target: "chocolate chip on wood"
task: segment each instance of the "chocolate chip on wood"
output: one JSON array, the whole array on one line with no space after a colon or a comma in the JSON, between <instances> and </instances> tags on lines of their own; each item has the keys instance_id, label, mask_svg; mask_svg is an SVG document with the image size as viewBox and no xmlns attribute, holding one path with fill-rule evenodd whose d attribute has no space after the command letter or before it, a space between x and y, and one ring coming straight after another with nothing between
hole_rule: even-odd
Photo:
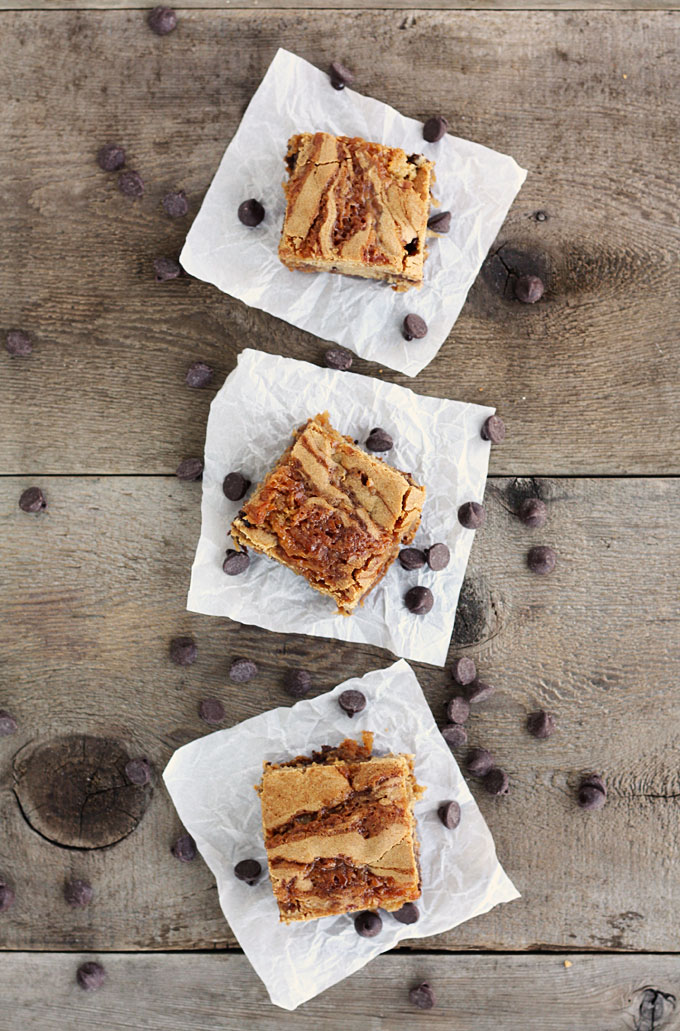
<instances>
[{"instance_id":1,"label":"chocolate chip on wood","mask_svg":"<svg viewBox=\"0 0 680 1031\"><path fill-rule=\"evenodd\" d=\"M518 517L524 524L532 528L540 528L545 525L547 518L547 506L540 498L531 497L523 500L518 509Z\"/></svg>"},{"instance_id":2,"label":"chocolate chip on wood","mask_svg":"<svg viewBox=\"0 0 680 1031\"><path fill-rule=\"evenodd\" d=\"M77 971L76 976L77 982L82 989L88 991L94 991L100 989L106 980L106 972L102 965L93 961L89 961L80 965Z\"/></svg>"},{"instance_id":3,"label":"chocolate chip on wood","mask_svg":"<svg viewBox=\"0 0 680 1031\"><path fill-rule=\"evenodd\" d=\"M119 170L125 163L126 158L125 151L122 147L116 144L110 143L101 147L97 154L97 163L102 170L110 172Z\"/></svg>"},{"instance_id":4,"label":"chocolate chip on wood","mask_svg":"<svg viewBox=\"0 0 680 1031\"><path fill-rule=\"evenodd\" d=\"M495 759L492 753L486 749L479 747L471 749L466 758L465 765L467 770L474 776L483 777L491 771L495 765Z\"/></svg>"},{"instance_id":5,"label":"chocolate chip on wood","mask_svg":"<svg viewBox=\"0 0 680 1031\"><path fill-rule=\"evenodd\" d=\"M213 368L204 362L198 361L191 364L187 370L185 377L185 382L187 386L195 389L199 389L207 387L213 379Z\"/></svg>"},{"instance_id":6,"label":"chocolate chip on wood","mask_svg":"<svg viewBox=\"0 0 680 1031\"><path fill-rule=\"evenodd\" d=\"M143 757L137 757L128 761L125 767L125 773L128 780L133 784L137 786L145 786L151 781L151 766L147 759Z\"/></svg>"},{"instance_id":7,"label":"chocolate chip on wood","mask_svg":"<svg viewBox=\"0 0 680 1031\"><path fill-rule=\"evenodd\" d=\"M509 793L509 779L507 774L500 768L494 766L483 778L483 782L484 786L489 793L493 795L504 795Z\"/></svg>"},{"instance_id":8,"label":"chocolate chip on wood","mask_svg":"<svg viewBox=\"0 0 680 1031\"><path fill-rule=\"evenodd\" d=\"M147 21L149 26L155 34L162 36L171 32L176 28L177 22L177 16L175 11L169 7L158 6L150 12Z\"/></svg>"},{"instance_id":9,"label":"chocolate chip on wood","mask_svg":"<svg viewBox=\"0 0 680 1031\"><path fill-rule=\"evenodd\" d=\"M447 717L451 723L462 725L466 722L470 714L470 702L463 697L459 696L455 696L449 702L446 709Z\"/></svg>"},{"instance_id":10,"label":"chocolate chip on wood","mask_svg":"<svg viewBox=\"0 0 680 1031\"><path fill-rule=\"evenodd\" d=\"M409 994L409 999L412 1004L418 1008L425 1010L433 1009L436 1004L436 1000L434 992L429 983L424 982L410 989Z\"/></svg>"},{"instance_id":11,"label":"chocolate chip on wood","mask_svg":"<svg viewBox=\"0 0 680 1031\"><path fill-rule=\"evenodd\" d=\"M353 361L353 356L351 352L342 348L329 348L324 355L324 362L327 367L341 371L347 371L351 368Z\"/></svg>"},{"instance_id":12,"label":"chocolate chip on wood","mask_svg":"<svg viewBox=\"0 0 680 1031\"><path fill-rule=\"evenodd\" d=\"M461 747L467 743L468 737L467 732L463 726L458 724L451 724L443 728L441 733L444 739L451 749Z\"/></svg>"},{"instance_id":13,"label":"chocolate chip on wood","mask_svg":"<svg viewBox=\"0 0 680 1031\"><path fill-rule=\"evenodd\" d=\"M607 789L604 780L600 775L591 773L585 775L581 778L577 795L578 803L580 807L586 810L598 810L604 807L607 797Z\"/></svg>"},{"instance_id":14,"label":"chocolate chip on wood","mask_svg":"<svg viewBox=\"0 0 680 1031\"><path fill-rule=\"evenodd\" d=\"M174 218L183 217L188 213L189 205L185 191L181 190L167 194L163 197L162 204L167 215Z\"/></svg>"},{"instance_id":15,"label":"chocolate chip on wood","mask_svg":"<svg viewBox=\"0 0 680 1031\"><path fill-rule=\"evenodd\" d=\"M527 563L531 571L540 575L545 575L551 573L554 569L556 565L556 553L550 546L537 546L530 549L527 556Z\"/></svg>"},{"instance_id":16,"label":"chocolate chip on wood","mask_svg":"<svg viewBox=\"0 0 680 1031\"><path fill-rule=\"evenodd\" d=\"M254 661L246 658L237 658L231 664L229 671L230 680L235 683L246 683L255 677L258 672L258 668Z\"/></svg>"},{"instance_id":17,"label":"chocolate chip on wood","mask_svg":"<svg viewBox=\"0 0 680 1031\"><path fill-rule=\"evenodd\" d=\"M307 670L298 668L286 670L283 680L283 685L286 692L291 696L295 698L302 698L311 690L312 684L312 679L311 675Z\"/></svg>"},{"instance_id":18,"label":"chocolate chip on wood","mask_svg":"<svg viewBox=\"0 0 680 1031\"><path fill-rule=\"evenodd\" d=\"M526 723L527 729L533 736L539 739L547 739L553 734L556 728L555 717L551 714L542 710L537 710L528 714Z\"/></svg>"},{"instance_id":19,"label":"chocolate chip on wood","mask_svg":"<svg viewBox=\"0 0 680 1031\"><path fill-rule=\"evenodd\" d=\"M177 838L173 845L171 850L173 855L179 860L183 862L191 862L197 857L197 850L195 842L192 836L188 834L184 834Z\"/></svg>"},{"instance_id":20,"label":"chocolate chip on wood","mask_svg":"<svg viewBox=\"0 0 680 1031\"><path fill-rule=\"evenodd\" d=\"M178 465L176 471L176 476L183 481L196 481L202 477L204 466L203 460L199 458L185 458Z\"/></svg>"},{"instance_id":21,"label":"chocolate chip on wood","mask_svg":"<svg viewBox=\"0 0 680 1031\"><path fill-rule=\"evenodd\" d=\"M81 879L74 879L66 882L64 886L64 897L67 904L73 908L84 908L88 906L92 900L94 894L92 886L86 881Z\"/></svg>"},{"instance_id":22,"label":"chocolate chip on wood","mask_svg":"<svg viewBox=\"0 0 680 1031\"><path fill-rule=\"evenodd\" d=\"M225 717L225 710L223 705L219 699L213 697L209 697L202 700L199 705L199 715L202 720L208 724L212 725L216 725L222 722Z\"/></svg>"},{"instance_id":23,"label":"chocolate chip on wood","mask_svg":"<svg viewBox=\"0 0 680 1031\"><path fill-rule=\"evenodd\" d=\"M47 506L47 502L41 489L37 487L29 487L23 491L19 499L19 506L24 512L31 513L35 513L44 510Z\"/></svg>"},{"instance_id":24,"label":"chocolate chip on wood","mask_svg":"<svg viewBox=\"0 0 680 1031\"><path fill-rule=\"evenodd\" d=\"M506 428L502 419L495 414L488 417L482 426L481 435L483 439L497 445L502 443L506 436Z\"/></svg>"},{"instance_id":25,"label":"chocolate chip on wood","mask_svg":"<svg viewBox=\"0 0 680 1031\"><path fill-rule=\"evenodd\" d=\"M188 666L193 664L196 660L198 653L197 645L192 637L186 636L181 636L172 639L170 643L170 656L173 662L180 666Z\"/></svg>"},{"instance_id":26,"label":"chocolate chip on wood","mask_svg":"<svg viewBox=\"0 0 680 1031\"><path fill-rule=\"evenodd\" d=\"M475 663L473 659L464 655L454 660L451 667L451 675L453 680L461 686L465 686L473 682L477 676L477 672Z\"/></svg>"},{"instance_id":27,"label":"chocolate chip on wood","mask_svg":"<svg viewBox=\"0 0 680 1031\"><path fill-rule=\"evenodd\" d=\"M137 198L142 196L145 188L144 183L139 173L133 170L127 170L120 173L118 180L118 187L121 193L130 197Z\"/></svg>"},{"instance_id":28,"label":"chocolate chip on wood","mask_svg":"<svg viewBox=\"0 0 680 1031\"><path fill-rule=\"evenodd\" d=\"M13 357L28 357L32 352L32 344L30 336L22 330L11 330L7 332L6 341L6 351Z\"/></svg>"},{"instance_id":29,"label":"chocolate chip on wood","mask_svg":"<svg viewBox=\"0 0 680 1031\"><path fill-rule=\"evenodd\" d=\"M15 901L15 891L5 882L0 879L0 913L5 911L11 908Z\"/></svg>"},{"instance_id":30,"label":"chocolate chip on wood","mask_svg":"<svg viewBox=\"0 0 680 1031\"><path fill-rule=\"evenodd\" d=\"M179 263L174 259L167 257L158 257L154 259L154 268L155 278L157 282L163 282L172 280L177 278L181 275L182 269Z\"/></svg>"},{"instance_id":31,"label":"chocolate chip on wood","mask_svg":"<svg viewBox=\"0 0 680 1031\"><path fill-rule=\"evenodd\" d=\"M0 710L0 737L9 736L15 733L18 729L18 725L16 719L11 714L4 710Z\"/></svg>"},{"instance_id":32,"label":"chocolate chip on wood","mask_svg":"<svg viewBox=\"0 0 680 1031\"><path fill-rule=\"evenodd\" d=\"M514 290L516 298L524 303L533 304L540 300L544 293L544 285L542 280L537 276L528 275L519 277L516 281Z\"/></svg>"}]
</instances>

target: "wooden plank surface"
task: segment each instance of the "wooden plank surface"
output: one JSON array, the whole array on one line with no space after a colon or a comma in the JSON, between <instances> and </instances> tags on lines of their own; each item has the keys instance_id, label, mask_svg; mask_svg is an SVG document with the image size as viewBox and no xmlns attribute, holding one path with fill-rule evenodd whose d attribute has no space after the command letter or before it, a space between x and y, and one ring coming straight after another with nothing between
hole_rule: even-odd
<instances>
[{"instance_id":1,"label":"wooden plank surface","mask_svg":"<svg viewBox=\"0 0 680 1031\"><path fill-rule=\"evenodd\" d=\"M0 1013L0 1031L139 1031L240 1031L252 1025L259 1031L338 1031L339 1026L376 1031L410 1031L415 1027L462 1031L567 1031L676 1031L680 1024L676 1003L680 988L680 958L668 956L594 956L575 953L544 956L452 956L388 954L291 1013L272 1006L261 983L242 955L113 955L100 957L107 970L108 980L99 992L84 993L75 983L76 967L92 955L17 954L0 957L4 1004ZM437 1006L428 1012L415 1009L408 1001L408 989L426 979L436 992Z\"/></svg>"},{"instance_id":2,"label":"wooden plank surface","mask_svg":"<svg viewBox=\"0 0 680 1031\"><path fill-rule=\"evenodd\" d=\"M291 12L183 11L179 30L161 40L151 34L138 11L20 12L1 16L0 88L6 115L0 124L0 192L4 215L0 277L6 285L1 329L22 326L35 337L35 353L24 362L0 352L0 470L10 473L161 473L173 470L179 457L201 451L210 392L190 392L183 384L184 369L198 357L214 364L218 386L244 344L320 362L324 343L189 278L155 284L150 263L157 254L178 254L190 219L170 221L161 211L160 198L170 188L185 188L194 216L218 162L277 46L289 47L323 68L340 48L357 73L357 88L419 118L444 110L453 132L514 155L530 175L495 244L509 267L546 269L547 295L537 306L524 306L501 295L506 275L498 258L476 282L458 323L436 360L411 385L423 393L496 403L509 423L509 439L492 457L492 472L513 474L666 473L680 472L678 412L677 111L673 71L680 22L675 14L519 12L513 13ZM93 162L98 145L119 139L148 185L142 201L129 201ZM356 369L403 383L404 378L359 361Z\"/></svg>"},{"instance_id":3,"label":"wooden plank surface","mask_svg":"<svg viewBox=\"0 0 680 1031\"><path fill-rule=\"evenodd\" d=\"M0 918L0 945L13 949L192 949L234 944L218 906L214 882L204 863L179 864L169 852L180 826L158 776L175 747L209 730L196 713L201 698L217 695L226 705L228 726L277 705L291 704L281 687L282 674L290 665L312 669L315 693L392 661L388 653L371 647L273 633L183 611L189 571L199 527L200 485L153 477L41 478L50 505L36 517L19 511L17 499L28 478L0 479L0 534L5 588L0 594L0 621L7 630L0 641L0 707L16 715L18 734L0 739L0 875L15 884L17 905ZM441 936L418 943L418 948L676 950L680 808L678 669L680 605L675 577L680 549L680 480L632 479L491 480L487 488L488 524L475 541L450 656L470 653L498 693L474 712L469 723L470 744L490 747L511 776L511 795L496 800L471 785L496 840L499 856L524 897ZM80 800L35 812L36 793L27 791L26 771L33 756L37 780L72 783L36 750L71 735L101 737L131 755L148 755L158 772L135 830L121 824L120 810L131 810L126 799L103 827L105 847L85 849L57 846L83 843ZM595 766L610 783L609 803L601 813L583 813L573 802L578 774ZM418 664L417 674L438 720L453 690L446 670ZM531 533L512 515L519 498L537 492L548 501L551 519L543 531ZM560 564L551 577L536 577L525 569L526 549L539 540L556 546ZM550 741L537 742L523 730L526 714L539 705L555 712L560 729ZM97 895L88 910L70 911L61 895L67 877L88 877ZM196 665L183 669L170 664L167 642L179 633L193 633L200 651ZM229 683L227 672L232 657L254 656L261 672L246 686ZM85 744L82 753L104 755L105 746ZM81 822L68 838L68 819Z\"/></svg>"},{"instance_id":4,"label":"wooden plank surface","mask_svg":"<svg viewBox=\"0 0 680 1031\"><path fill-rule=\"evenodd\" d=\"M577 11L610 10L615 12L678 10L678 0L417 0L417 11L493 10L497 11L536 10ZM400 10L412 15L414 7L405 0L216 0L183 0L181 7L175 7L179 14L186 9L220 10L224 11L281 9L330 10ZM35 10L56 11L77 9L81 10L146 9L157 6L155 0L77 0L77 4L69 4L67 0L0 0L0 11L18 11Z\"/></svg>"}]
</instances>

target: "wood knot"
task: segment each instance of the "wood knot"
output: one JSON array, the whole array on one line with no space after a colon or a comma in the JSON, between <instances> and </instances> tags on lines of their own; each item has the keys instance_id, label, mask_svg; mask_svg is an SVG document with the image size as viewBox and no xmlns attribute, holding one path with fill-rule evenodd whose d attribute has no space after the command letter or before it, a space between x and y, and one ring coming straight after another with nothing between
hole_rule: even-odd
<instances>
[{"instance_id":1,"label":"wood knot","mask_svg":"<svg viewBox=\"0 0 680 1031\"><path fill-rule=\"evenodd\" d=\"M668 1026L676 1007L676 997L655 987L647 986L638 990L632 998L632 1004L629 1012L632 1016L634 1021L633 1027L635 1031L661 1031Z\"/></svg>"},{"instance_id":2,"label":"wood knot","mask_svg":"<svg viewBox=\"0 0 680 1031\"><path fill-rule=\"evenodd\" d=\"M150 785L142 787L131 784L124 772L130 756L118 741L90 736L70 735L49 742L31 743L17 753L13 765L15 793L24 817L33 830L48 840L61 846L82 849L98 849L114 844L129 835L139 823L150 801L152 790Z\"/></svg>"},{"instance_id":3,"label":"wood knot","mask_svg":"<svg viewBox=\"0 0 680 1031\"><path fill-rule=\"evenodd\" d=\"M494 597L485 581L466 578L463 582L459 598L452 640L455 645L465 646L482 643L497 635L501 627L500 604Z\"/></svg>"}]
</instances>

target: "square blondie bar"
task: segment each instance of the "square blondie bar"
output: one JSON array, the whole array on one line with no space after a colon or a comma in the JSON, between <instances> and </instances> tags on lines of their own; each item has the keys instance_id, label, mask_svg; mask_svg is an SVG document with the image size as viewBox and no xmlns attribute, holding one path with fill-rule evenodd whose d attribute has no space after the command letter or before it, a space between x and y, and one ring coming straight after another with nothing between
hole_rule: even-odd
<instances>
[{"instance_id":1,"label":"square blondie bar","mask_svg":"<svg viewBox=\"0 0 680 1031\"><path fill-rule=\"evenodd\" d=\"M264 763L262 782L258 787L261 799L263 828L272 885L282 922L287 923L370 909L395 910L421 896L414 803L424 790L416 783L413 772L413 756L401 754L371 758L372 734L365 732L363 746L349 739L334 749L327 746L309 758L301 756L285 764Z\"/></svg>"},{"instance_id":2,"label":"square blondie bar","mask_svg":"<svg viewBox=\"0 0 680 1031\"><path fill-rule=\"evenodd\" d=\"M416 484L409 473L401 472L370 455L333 429L325 412L309 419L294 435L294 440L245 504L230 527L235 547L259 551L305 577L314 589L334 599L341 613L349 614L385 574L403 544L411 542L418 528L426 490Z\"/></svg>"},{"instance_id":3,"label":"square blondie bar","mask_svg":"<svg viewBox=\"0 0 680 1031\"><path fill-rule=\"evenodd\" d=\"M361 139L316 132L291 136L285 161L290 178L284 186L287 204L278 257L289 269L332 272L387 281L400 291L421 286L426 249L427 222L434 165L423 156Z\"/></svg>"}]
</instances>

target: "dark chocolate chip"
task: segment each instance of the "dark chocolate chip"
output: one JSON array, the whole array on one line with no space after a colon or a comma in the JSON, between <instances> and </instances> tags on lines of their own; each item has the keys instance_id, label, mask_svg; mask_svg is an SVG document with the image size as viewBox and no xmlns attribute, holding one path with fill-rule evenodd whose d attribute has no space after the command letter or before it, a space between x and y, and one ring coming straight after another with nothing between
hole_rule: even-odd
<instances>
[{"instance_id":1,"label":"dark chocolate chip","mask_svg":"<svg viewBox=\"0 0 680 1031\"><path fill-rule=\"evenodd\" d=\"M477 675L476 666L472 658L464 656L454 660L451 667L451 677L458 685L465 686L475 681Z\"/></svg>"},{"instance_id":2,"label":"dark chocolate chip","mask_svg":"<svg viewBox=\"0 0 680 1031\"><path fill-rule=\"evenodd\" d=\"M420 914L416 905L412 902L405 902L398 910L392 911L392 915L398 922L407 925L415 924L419 919Z\"/></svg>"},{"instance_id":3,"label":"dark chocolate chip","mask_svg":"<svg viewBox=\"0 0 680 1031\"><path fill-rule=\"evenodd\" d=\"M479 747L470 750L466 758L465 763L466 768L473 776L484 777L494 768L495 763L495 759L492 753L486 749Z\"/></svg>"},{"instance_id":4,"label":"dark chocolate chip","mask_svg":"<svg viewBox=\"0 0 680 1031\"><path fill-rule=\"evenodd\" d=\"M428 142L438 142L447 133L449 126L447 119L440 115L429 117L423 127L423 137Z\"/></svg>"},{"instance_id":5,"label":"dark chocolate chip","mask_svg":"<svg viewBox=\"0 0 680 1031\"><path fill-rule=\"evenodd\" d=\"M342 692L338 697L338 703L345 713L351 718L356 714L364 710L366 706L366 697L360 690L349 689Z\"/></svg>"},{"instance_id":6,"label":"dark chocolate chip","mask_svg":"<svg viewBox=\"0 0 680 1031\"><path fill-rule=\"evenodd\" d=\"M449 829L454 829L459 825L461 817L461 812L460 805L455 801L448 801L439 805L438 810L438 815L443 825Z\"/></svg>"},{"instance_id":7,"label":"dark chocolate chip","mask_svg":"<svg viewBox=\"0 0 680 1031\"><path fill-rule=\"evenodd\" d=\"M429 229L438 234L444 234L449 232L451 223L451 211L443 211L433 214L428 220L427 225Z\"/></svg>"},{"instance_id":8,"label":"dark chocolate chip","mask_svg":"<svg viewBox=\"0 0 680 1031\"><path fill-rule=\"evenodd\" d=\"M403 321L402 328L402 332L405 340L409 341L415 339L421 339L425 337L427 333L427 324L421 317L415 314L407 314Z\"/></svg>"},{"instance_id":9,"label":"dark chocolate chip","mask_svg":"<svg viewBox=\"0 0 680 1031\"><path fill-rule=\"evenodd\" d=\"M400 565L406 570L411 571L421 568L426 564L426 554L423 550L416 548L405 548L400 551L398 557Z\"/></svg>"},{"instance_id":10,"label":"dark chocolate chip","mask_svg":"<svg viewBox=\"0 0 680 1031\"><path fill-rule=\"evenodd\" d=\"M598 810L604 807L606 803L606 794L592 783L584 783L579 787L578 794L578 805L582 808L588 810Z\"/></svg>"},{"instance_id":11,"label":"dark chocolate chip","mask_svg":"<svg viewBox=\"0 0 680 1031\"><path fill-rule=\"evenodd\" d=\"M125 163L126 157L124 149L120 146L116 144L111 143L105 145L100 148L97 154L97 163L102 170L109 172L119 170Z\"/></svg>"},{"instance_id":12,"label":"dark chocolate chip","mask_svg":"<svg viewBox=\"0 0 680 1031\"><path fill-rule=\"evenodd\" d=\"M543 501L537 498L531 497L523 500L520 505L518 511L518 516L523 523L532 528L540 528L544 526L547 520L547 506Z\"/></svg>"},{"instance_id":13,"label":"dark chocolate chip","mask_svg":"<svg viewBox=\"0 0 680 1031\"><path fill-rule=\"evenodd\" d=\"M163 197L162 204L167 215L174 218L185 216L188 212L189 206L185 191L180 190L176 192L169 193Z\"/></svg>"},{"instance_id":14,"label":"dark chocolate chip","mask_svg":"<svg viewBox=\"0 0 680 1031\"><path fill-rule=\"evenodd\" d=\"M234 867L234 875L240 880L251 886L256 884L262 872L261 864L256 859L246 859L238 862Z\"/></svg>"},{"instance_id":15,"label":"dark chocolate chip","mask_svg":"<svg viewBox=\"0 0 680 1031\"><path fill-rule=\"evenodd\" d=\"M329 348L324 355L324 360L326 367L342 371L346 371L351 368L353 361L353 356L351 352L341 348Z\"/></svg>"},{"instance_id":16,"label":"dark chocolate chip","mask_svg":"<svg viewBox=\"0 0 680 1031\"><path fill-rule=\"evenodd\" d=\"M514 290L516 298L522 302L532 304L540 300L544 293L544 286L543 281L537 276L528 275L521 276L516 280Z\"/></svg>"},{"instance_id":17,"label":"dark chocolate chip","mask_svg":"<svg viewBox=\"0 0 680 1031\"><path fill-rule=\"evenodd\" d=\"M310 674L307 670L296 668L298 669L288 669L284 675L283 682L284 690L291 696L295 698L302 698L311 690L312 684L312 679Z\"/></svg>"},{"instance_id":18,"label":"dark chocolate chip","mask_svg":"<svg viewBox=\"0 0 680 1031\"><path fill-rule=\"evenodd\" d=\"M159 36L166 35L175 29L177 24L177 16L175 11L169 7L158 6L151 11L147 19L149 27Z\"/></svg>"},{"instance_id":19,"label":"dark chocolate chip","mask_svg":"<svg viewBox=\"0 0 680 1031\"><path fill-rule=\"evenodd\" d=\"M481 435L484 440L487 440L494 444L500 444L504 441L506 434L506 428L502 419L495 414L488 417L482 426Z\"/></svg>"},{"instance_id":20,"label":"dark chocolate chip","mask_svg":"<svg viewBox=\"0 0 680 1031\"><path fill-rule=\"evenodd\" d=\"M500 768L494 766L483 778L483 782L484 786L489 793L493 795L504 795L509 793L509 779L507 774Z\"/></svg>"},{"instance_id":21,"label":"dark chocolate chip","mask_svg":"<svg viewBox=\"0 0 680 1031\"><path fill-rule=\"evenodd\" d=\"M169 650L172 661L179 666L188 666L193 664L196 660L198 653L197 645L192 637L186 636L180 636L171 640Z\"/></svg>"},{"instance_id":22,"label":"dark chocolate chip","mask_svg":"<svg viewBox=\"0 0 680 1031\"><path fill-rule=\"evenodd\" d=\"M366 441L365 445L367 449L373 452L385 452L393 448L393 440L389 433L379 427L372 429Z\"/></svg>"},{"instance_id":23,"label":"dark chocolate chip","mask_svg":"<svg viewBox=\"0 0 680 1031\"><path fill-rule=\"evenodd\" d=\"M209 697L200 702L198 710L200 718L209 725L216 725L222 722L225 717L225 710L223 705L220 700L213 697Z\"/></svg>"},{"instance_id":24,"label":"dark chocolate chip","mask_svg":"<svg viewBox=\"0 0 680 1031\"><path fill-rule=\"evenodd\" d=\"M545 546L537 546L530 549L527 556L527 562L530 569L534 572L541 575L548 574L554 570L556 563L556 553L551 547Z\"/></svg>"},{"instance_id":25,"label":"dark chocolate chip","mask_svg":"<svg viewBox=\"0 0 680 1031\"><path fill-rule=\"evenodd\" d=\"M333 61L330 65L329 72L330 82L334 89L341 90L353 83L354 79L354 74L339 61Z\"/></svg>"},{"instance_id":26,"label":"dark chocolate chip","mask_svg":"<svg viewBox=\"0 0 680 1031\"><path fill-rule=\"evenodd\" d=\"M197 854L196 844L192 836L188 834L184 834L176 839L171 849L173 855L179 860L183 862L191 862L196 858Z\"/></svg>"},{"instance_id":27,"label":"dark chocolate chip","mask_svg":"<svg viewBox=\"0 0 680 1031\"><path fill-rule=\"evenodd\" d=\"M19 506L24 512L31 513L35 513L45 509L48 505L41 489L37 487L31 487L24 490L21 495L19 501Z\"/></svg>"},{"instance_id":28,"label":"dark chocolate chip","mask_svg":"<svg viewBox=\"0 0 680 1031\"><path fill-rule=\"evenodd\" d=\"M355 931L361 936L367 938L371 938L377 936L382 929L382 920L378 913L373 911L365 911L358 914L354 920Z\"/></svg>"},{"instance_id":29,"label":"dark chocolate chip","mask_svg":"<svg viewBox=\"0 0 680 1031\"><path fill-rule=\"evenodd\" d=\"M206 387L211 383L213 376L213 368L204 362L199 361L190 365L185 376L185 382L187 386L198 389Z\"/></svg>"},{"instance_id":30,"label":"dark chocolate chip","mask_svg":"<svg viewBox=\"0 0 680 1031\"><path fill-rule=\"evenodd\" d=\"M93 898L93 891L92 887L87 881L80 879L76 879L66 882L64 888L64 897L68 905L74 908L84 908L89 905Z\"/></svg>"},{"instance_id":31,"label":"dark chocolate chip","mask_svg":"<svg viewBox=\"0 0 680 1031\"><path fill-rule=\"evenodd\" d=\"M466 729L462 725L456 724L452 724L445 726L442 730L442 736L451 749L461 747L467 743L468 737Z\"/></svg>"},{"instance_id":32,"label":"dark chocolate chip","mask_svg":"<svg viewBox=\"0 0 680 1031\"><path fill-rule=\"evenodd\" d=\"M1 880L0 881L0 913L11 908L15 900L15 894L12 888L8 884Z\"/></svg>"},{"instance_id":33,"label":"dark chocolate chip","mask_svg":"<svg viewBox=\"0 0 680 1031\"><path fill-rule=\"evenodd\" d=\"M148 760L144 757L137 757L128 761L125 767L125 772L126 776L131 783L141 787L147 785L151 779L151 766Z\"/></svg>"},{"instance_id":34,"label":"dark chocolate chip","mask_svg":"<svg viewBox=\"0 0 680 1031\"><path fill-rule=\"evenodd\" d=\"M529 732L535 737L541 739L549 738L554 732L556 728L555 717L551 714L542 710L538 710L528 714L526 725Z\"/></svg>"},{"instance_id":35,"label":"dark chocolate chip","mask_svg":"<svg viewBox=\"0 0 680 1031\"><path fill-rule=\"evenodd\" d=\"M581 786L592 786L598 789L606 796L607 792L606 784L603 778L599 775L595 773L587 773L581 779Z\"/></svg>"},{"instance_id":36,"label":"dark chocolate chip","mask_svg":"<svg viewBox=\"0 0 680 1031\"><path fill-rule=\"evenodd\" d=\"M176 474L179 479L185 481L195 481L202 477L204 466L203 460L199 458L186 458L180 462L176 470Z\"/></svg>"},{"instance_id":37,"label":"dark chocolate chip","mask_svg":"<svg viewBox=\"0 0 680 1031\"><path fill-rule=\"evenodd\" d=\"M118 187L121 193L127 196L137 198L142 196L144 192L144 183L140 175L135 170L127 170L120 173L118 180Z\"/></svg>"},{"instance_id":38,"label":"dark chocolate chip","mask_svg":"<svg viewBox=\"0 0 680 1031\"><path fill-rule=\"evenodd\" d=\"M32 343L28 334L21 330L11 330L7 332L6 341L6 351L13 357L28 357L32 352Z\"/></svg>"},{"instance_id":39,"label":"dark chocolate chip","mask_svg":"<svg viewBox=\"0 0 680 1031\"><path fill-rule=\"evenodd\" d=\"M428 1010L434 1008L436 1004L436 1000L435 995L429 983L425 982L410 989L409 994L410 1002L416 1007L424 1010Z\"/></svg>"},{"instance_id":40,"label":"dark chocolate chip","mask_svg":"<svg viewBox=\"0 0 680 1031\"><path fill-rule=\"evenodd\" d=\"M448 720L452 723L461 725L465 723L469 716L470 712L470 703L464 698L460 696L455 696L448 703L446 710Z\"/></svg>"},{"instance_id":41,"label":"dark chocolate chip","mask_svg":"<svg viewBox=\"0 0 680 1031\"><path fill-rule=\"evenodd\" d=\"M464 692L465 696L470 703L476 703L485 701L495 693L495 687L489 684L476 679L471 683L465 686Z\"/></svg>"},{"instance_id":42,"label":"dark chocolate chip","mask_svg":"<svg viewBox=\"0 0 680 1031\"><path fill-rule=\"evenodd\" d=\"M158 257L154 259L154 266L155 278L157 282L168 281L179 277L182 273L182 269L179 263L174 259L166 257Z\"/></svg>"},{"instance_id":43,"label":"dark chocolate chip","mask_svg":"<svg viewBox=\"0 0 680 1031\"><path fill-rule=\"evenodd\" d=\"M233 549L227 549L226 555L223 564L223 571L228 575L233 576L241 574L248 568L250 561L250 557L246 551L236 551Z\"/></svg>"},{"instance_id":44,"label":"dark chocolate chip","mask_svg":"<svg viewBox=\"0 0 680 1031\"><path fill-rule=\"evenodd\" d=\"M14 717L5 710L0 710L0 737L9 736L15 733L18 729L18 725Z\"/></svg>"},{"instance_id":45,"label":"dark chocolate chip","mask_svg":"<svg viewBox=\"0 0 680 1031\"><path fill-rule=\"evenodd\" d=\"M440 571L448 566L450 559L450 551L447 545L443 543L436 543L428 548L426 552L427 563L432 571Z\"/></svg>"},{"instance_id":46,"label":"dark chocolate chip","mask_svg":"<svg viewBox=\"0 0 680 1031\"><path fill-rule=\"evenodd\" d=\"M106 972L102 965L93 961L88 961L79 966L76 976L77 982L81 988L87 991L94 991L100 989L106 981Z\"/></svg>"},{"instance_id":47,"label":"dark chocolate chip","mask_svg":"<svg viewBox=\"0 0 680 1031\"><path fill-rule=\"evenodd\" d=\"M478 529L485 525L486 517L486 511L482 505L473 501L465 503L458 508L458 520L464 527L473 530Z\"/></svg>"},{"instance_id":48,"label":"dark chocolate chip","mask_svg":"<svg viewBox=\"0 0 680 1031\"><path fill-rule=\"evenodd\" d=\"M244 201L240 204L237 211L237 215L241 223L249 227L256 227L263 221L265 214L265 210L262 204L253 197Z\"/></svg>"},{"instance_id":49,"label":"dark chocolate chip","mask_svg":"<svg viewBox=\"0 0 680 1031\"><path fill-rule=\"evenodd\" d=\"M416 586L409 589L404 596L404 601L406 606L412 613L421 615L429 613L433 606L434 602L434 598L432 592L426 587L420 586Z\"/></svg>"},{"instance_id":50,"label":"dark chocolate chip","mask_svg":"<svg viewBox=\"0 0 680 1031\"><path fill-rule=\"evenodd\" d=\"M234 501L240 500L244 497L251 485L251 481L244 476L241 472L233 471L226 475L223 482L223 493L229 500Z\"/></svg>"},{"instance_id":51,"label":"dark chocolate chip","mask_svg":"<svg viewBox=\"0 0 680 1031\"><path fill-rule=\"evenodd\" d=\"M258 672L258 667L252 660L245 658L238 658L233 661L229 670L229 676L233 683L246 683L255 677Z\"/></svg>"}]
</instances>

